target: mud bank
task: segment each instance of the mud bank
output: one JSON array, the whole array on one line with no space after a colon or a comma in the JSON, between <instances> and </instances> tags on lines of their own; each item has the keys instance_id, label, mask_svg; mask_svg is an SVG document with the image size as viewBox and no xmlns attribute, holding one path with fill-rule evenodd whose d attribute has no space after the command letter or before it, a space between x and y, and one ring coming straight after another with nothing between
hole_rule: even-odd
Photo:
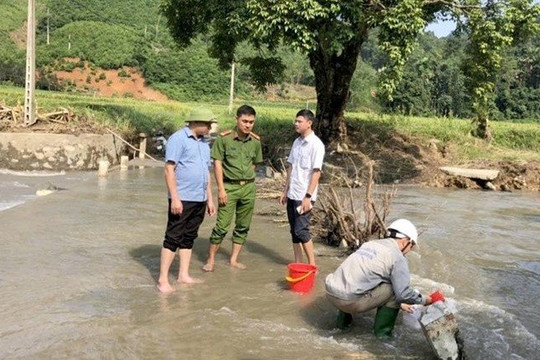
<instances>
[{"instance_id":1,"label":"mud bank","mask_svg":"<svg viewBox=\"0 0 540 360\"><path fill-rule=\"evenodd\" d=\"M442 143L434 139L429 141L404 135L396 132L380 133L375 130L368 131L364 129L360 131L349 128L349 139L354 139L341 148L328 151L325 160L328 165L325 172L327 180L335 178L335 174L344 173L357 184L362 184L363 175L367 162L373 162L376 182L387 184L418 184L430 187L441 187L471 189L485 189L485 184L466 177L447 174L440 169L446 166L475 169L497 170L500 174L490 183L494 186L490 190L503 191L525 190L530 191L540 191L540 161L521 162L517 161L475 159L466 161L460 157L458 149L454 146Z\"/></svg>"}]
</instances>

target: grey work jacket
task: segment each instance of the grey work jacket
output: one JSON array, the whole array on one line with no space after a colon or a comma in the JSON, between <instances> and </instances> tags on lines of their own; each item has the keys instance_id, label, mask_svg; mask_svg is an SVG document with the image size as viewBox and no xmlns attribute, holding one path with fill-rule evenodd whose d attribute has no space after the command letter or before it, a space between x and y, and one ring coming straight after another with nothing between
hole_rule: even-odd
<instances>
[{"instance_id":1,"label":"grey work jacket","mask_svg":"<svg viewBox=\"0 0 540 360\"><path fill-rule=\"evenodd\" d=\"M369 241L365 243L342 263L335 272L328 275L325 282L327 293L340 299L347 300L354 300L373 289L382 283L391 283L397 303L418 304L425 304L426 300L419 292L410 287L410 273L405 257L400 250L395 239L388 238L384 239Z\"/></svg>"}]
</instances>

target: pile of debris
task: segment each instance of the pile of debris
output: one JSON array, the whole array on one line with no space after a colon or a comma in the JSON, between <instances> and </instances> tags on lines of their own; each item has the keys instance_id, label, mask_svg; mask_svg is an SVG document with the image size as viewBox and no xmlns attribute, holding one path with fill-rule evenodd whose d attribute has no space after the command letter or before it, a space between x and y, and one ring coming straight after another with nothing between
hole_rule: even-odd
<instances>
[{"instance_id":1,"label":"pile of debris","mask_svg":"<svg viewBox=\"0 0 540 360\"><path fill-rule=\"evenodd\" d=\"M64 108L48 113L37 113L34 124L25 124L23 106L19 104L14 107L9 107L0 103L0 131L11 132L37 132L67 134L96 133L104 133L106 128L95 121L85 116L79 116L72 111Z\"/></svg>"},{"instance_id":2,"label":"pile of debris","mask_svg":"<svg viewBox=\"0 0 540 360\"><path fill-rule=\"evenodd\" d=\"M390 210L390 205L397 192L395 187L376 197L374 195L373 162L369 162L364 172L365 178L362 182L365 186L365 196L361 205L355 206L358 196L354 196L353 188L357 187L345 174L338 184L345 184L348 193L340 194L335 190L339 186L326 185L320 193L320 208L314 212L315 231L317 237L321 238L329 245L347 247L353 251L372 237L382 238L386 232L385 222Z\"/></svg>"}]
</instances>

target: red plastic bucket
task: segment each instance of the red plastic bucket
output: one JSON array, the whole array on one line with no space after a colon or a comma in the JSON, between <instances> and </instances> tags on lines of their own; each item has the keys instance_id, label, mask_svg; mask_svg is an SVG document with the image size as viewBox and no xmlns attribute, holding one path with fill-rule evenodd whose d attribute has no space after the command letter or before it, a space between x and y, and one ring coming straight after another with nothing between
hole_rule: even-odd
<instances>
[{"instance_id":1,"label":"red plastic bucket","mask_svg":"<svg viewBox=\"0 0 540 360\"><path fill-rule=\"evenodd\" d=\"M292 291L302 293L306 293L312 290L315 281L315 277L318 270L318 267L314 265L302 263L292 263L287 265L289 273L289 275L285 277L289 284Z\"/></svg>"}]
</instances>

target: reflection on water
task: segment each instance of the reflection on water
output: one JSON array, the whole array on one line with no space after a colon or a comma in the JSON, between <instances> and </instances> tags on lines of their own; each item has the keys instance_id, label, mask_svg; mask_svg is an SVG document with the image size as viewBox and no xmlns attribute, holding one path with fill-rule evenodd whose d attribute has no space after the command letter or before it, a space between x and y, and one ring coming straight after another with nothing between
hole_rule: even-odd
<instances>
[{"instance_id":1,"label":"reflection on water","mask_svg":"<svg viewBox=\"0 0 540 360\"><path fill-rule=\"evenodd\" d=\"M0 305L0 359L40 358L150 358L215 359L371 359L379 358L415 359L434 359L422 332L414 332L398 323L395 340L381 343L372 336L373 314L355 315L354 325L346 331L334 329L335 311L324 299L323 278L343 260L336 251L318 245L318 264L320 269L315 292L308 296L299 296L286 290L286 264L292 260L292 249L287 228L267 217L256 216L242 260L249 268L244 271L228 268L230 242L226 242L218 255L215 273L204 273L199 269L205 260L209 237L215 218L207 218L201 227L192 260L192 274L205 279L205 284L179 286L176 292L165 297L153 289L159 270L159 256L166 220L166 192L161 169L135 169L125 173L111 172L107 178L99 179L94 174L70 173L45 180L68 190L37 198L34 191L44 182L42 178L0 173L0 201L19 201L21 205L0 211L0 282L3 300ZM421 253L408 256L415 286L424 291L440 288L457 303L460 328L466 339L466 349L471 359L534 359L539 350L540 316L536 308L540 287L540 251L535 238L540 231L539 194L503 193L418 188L402 186L394 203L391 217L409 217L421 229ZM267 207L277 202L258 201L258 207ZM177 260L171 270L171 280L178 270Z\"/></svg>"}]
</instances>

